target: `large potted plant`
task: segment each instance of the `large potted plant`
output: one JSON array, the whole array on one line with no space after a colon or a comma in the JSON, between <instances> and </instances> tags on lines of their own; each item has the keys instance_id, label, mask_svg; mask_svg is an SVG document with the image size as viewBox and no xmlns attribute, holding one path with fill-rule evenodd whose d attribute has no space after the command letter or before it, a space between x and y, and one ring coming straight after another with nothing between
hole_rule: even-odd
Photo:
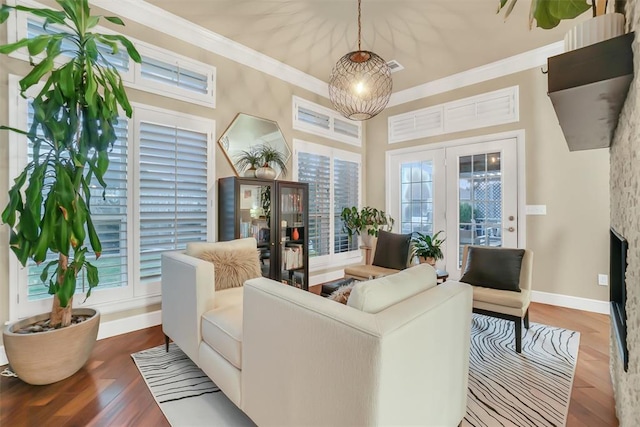
<instances>
[{"instance_id":1,"label":"large potted plant","mask_svg":"<svg viewBox=\"0 0 640 427\"><path fill-rule=\"evenodd\" d=\"M117 139L115 130L120 107L129 118L132 110L118 73L99 49L97 45L108 46L113 54L123 45L132 59L139 62L140 56L130 41L119 35L105 35L92 32L102 17L91 15L88 0L55 0L63 10L2 5L0 9L0 23L5 23L12 9L44 19L44 28L56 27L43 35L0 46L0 53L8 54L22 48L28 50L34 68L19 82L22 95L39 84L37 95L31 99L33 122L27 130L4 126L0 129L12 131L24 136L32 145L32 159L18 176L9 191L9 202L2 214L2 221L10 226L10 248L24 267L30 259L37 264L45 262L50 251L57 257L47 262L40 277L54 299L51 313L24 320L5 328L3 335L5 349L11 367L23 381L33 384L46 384L66 378L81 368L89 357L97 335L100 313L91 309L71 309L78 275L84 273L88 286L87 298L99 281L97 268L89 260L89 245L96 258L101 254L101 244L91 216L91 188L97 185L106 188L105 177L109 164L108 151ZM34 322L41 322L32 329L40 333L16 333ZM118 17L104 17L111 23L125 25Z\"/></svg>"},{"instance_id":2,"label":"large potted plant","mask_svg":"<svg viewBox=\"0 0 640 427\"><path fill-rule=\"evenodd\" d=\"M533 29L534 22L537 27L545 29L555 28L563 20L574 19L591 9L593 19L582 21L569 31L565 37L565 50L569 51L613 37L624 33L624 13L618 13L607 13L608 0L592 0L588 2L584 0L531 0L529 18L529 26ZM498 12L504 11L504 17L507 19L518 0L500 0ZM618 7L616 3L616 12Z\"/></svg>"},{"instance_id":3,"label":"large potted plant","mask_svg":"<svg viewBox=\"0 0 640 427\"><path fill-rule=\"evenodd\" d=\"M438 238L443 231L441 230L432 235L415 232L411 239L413 244L413 255L418 257L420 263L427 263L435 267L436 261L444 258L441 246L447 238Z\"/></svg>"},{"instance_id":4,"label":"large potted plant","mask_svg":"<svg viewBox=\"0 0 640 427\"><path fill-rule=\"evenodd\" d=\"M350 242L354 235L361 235L363 246L372 247L374 238L377 238L379 230L391 231L395 220L385 212L371 207L366 206L359 210L355 207L345 207L341 213L341 218L343 222L343 229L348 235Z\"/></svg>"}]
</instances>

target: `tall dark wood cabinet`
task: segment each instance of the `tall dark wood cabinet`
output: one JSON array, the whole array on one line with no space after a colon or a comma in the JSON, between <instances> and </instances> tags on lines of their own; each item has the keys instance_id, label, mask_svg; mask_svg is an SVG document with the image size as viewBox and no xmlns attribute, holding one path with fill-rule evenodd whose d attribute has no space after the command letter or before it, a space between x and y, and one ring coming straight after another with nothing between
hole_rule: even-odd
<instances>
[{"instance_id":1,"label":"tall dark wood cabinet","mask_svg":"<svg viewBox=\"0 0 640 427\"><path fill-rule=\"evenodd\" d=\"M286 284L307 290L309 285L308 258L308 183L266 180L238 177L227 177L218 179L218 234L220 242L240 238L255 237L260 251L261 264L263 276L268 277Z\"/></svg>"}]
</instances>

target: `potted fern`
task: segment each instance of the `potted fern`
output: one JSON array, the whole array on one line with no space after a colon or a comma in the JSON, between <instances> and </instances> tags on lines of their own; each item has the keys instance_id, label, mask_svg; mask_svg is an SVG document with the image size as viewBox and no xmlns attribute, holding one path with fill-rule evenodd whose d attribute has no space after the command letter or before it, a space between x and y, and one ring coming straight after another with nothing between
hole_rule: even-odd
<instances>
[{"instance_id":1,"label":"potted fern","mask_svg":"<svg viewBox=\"0 0 640 427\"><path fill-rule=\"evenodd\" d=\"M251 147L246 150L242 150L236 158L235 165L238 170L244 170L243 175L246 177L256 178L256 170L263 165L262 160L262 156L257 148L258 147Z\"/></svg>"},{"instance_id":2,"label":"potted fern","mask_svg":"<svg viewBox=\"0 0 640 427\"><path fill-rule=\"evenodd\" d=\"M12 9L45 19L44 27L55 26L56 30L43 35L0 46L0 53L8 54L22 48L28 50L34 68L20 81L21 93L24 97L29 89L43 83L36 96L31 99L33 122L27 130L4 126L0 128L23 135L32 145L33 158L18 176L9 191L9 202L2 214L2 221L10 226L10 248L24 267L30 259L38 266L47 260L47 255L52 252L56 259L47 262L40 277L54 299L51 313L20 321L5 328L3 335L5 349L11 367L23 381L33 384L48 384L68 377L81 368L89 357L97 336L99 313L91 309L71 309L79 273L85 274L88 284L87 298L99 281L98 270L89 260L89 245L96 258L101 254L101 244L91 216L91 186L107 187L104 178L109 165L108 151L117 139L115 130L120 108L131 118L132 110L118 73L99 49L97 45L107 46L115 54L122 45L134 61L140 62L140 56L130 41L119 35L105 35L92 32L102 17L91 15L88 0L55 0L62 10L3 5L0 9L0 23L5 23ZM34 322L40 322L40 326L31 329L42 333L17 333ZM103 17L111 23L124 25L119 17Z\"/></svg>"}]
</instances>

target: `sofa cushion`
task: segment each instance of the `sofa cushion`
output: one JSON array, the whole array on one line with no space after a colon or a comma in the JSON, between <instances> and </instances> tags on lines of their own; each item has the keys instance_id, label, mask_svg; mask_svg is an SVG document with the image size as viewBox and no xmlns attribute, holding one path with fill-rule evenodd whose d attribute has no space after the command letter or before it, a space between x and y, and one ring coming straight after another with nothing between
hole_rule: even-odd
<instances>
[{"instance_id":1,"label":"sofa cushion","mask_svg":"<svg viewBox=\"0 0 640 427\"><path fill-rule=\"evenodd\" d=\"M435 269L426 263L408 268L397 273L375 279L357 283L353 288L347 302L347 305L362 311L375 314L397 303L429 289L437 285L437 281Z\"/></svg>"},{"instance_id":2,"label":"sofa cushion","mask_svg":"<svg viewBox=\"0 0 640 427\"><path fill-rule=\"evenodd\" d=\"M400 234L388 232L383 230L379 230L374 257L372 264L378 266L391 269L401 270L407 268L407 263L411 241L411 234Z\"/></svg>"},{"instance_id":3,"label":"sofa cushion","mask_svg":"<svg viewBox=\"0 0 640 427\"><path fill-rule=\"evenodd\" d=\"M217 291L242 286L246 280L254 278L261 277L262 273L260 267L259 254L256 249L246 248L248 249L216 250L212 251L206 250L199 255L199 258L213 263L215 275L215 288Z\"/></svg>"},{"instance_id":4,"label":"sofa cushion","mask_svg":"<svg viewBox=\"0 0 640 427\"><path fill-rule=\"evenodd\" d=\"M237 304L211 310L203 314L202 319L202 337L203 341L237 368L241 370L242 350L242 325L243 321L242 304Z\"/></svg>"},{"instance_id":5,"label":"sofa cushion","mask_svg":"<svg viewBox=\"0 0 640 427\"><path fill-rule=\"evenodd\" d=\"M466 267L459 281L473 285L496 289L520 292L519 284L522 261L525 251L524 249L495 248L469 246L467 254Z\"/></svg>"}]
</instances>

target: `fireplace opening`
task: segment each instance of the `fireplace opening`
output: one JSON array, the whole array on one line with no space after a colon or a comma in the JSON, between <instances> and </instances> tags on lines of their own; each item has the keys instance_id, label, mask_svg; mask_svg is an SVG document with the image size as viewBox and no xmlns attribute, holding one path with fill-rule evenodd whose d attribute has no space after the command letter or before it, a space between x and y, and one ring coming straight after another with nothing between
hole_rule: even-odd
<instances>
[{"instance_id":1,"label":"fireplace opening","mask_svg":"<svg viewBox=\"0 0 640 427\"><path fill-rule=\"evenodd\" d=\"M626 339L627 335L626 298L626 282L625 278L627 265L627 257L628 241L611 227L610 232L610 299L611 321L614 329L618 348L623 362L625 373L628 369L628 348Z\"/></svg>"}]
</instances>

